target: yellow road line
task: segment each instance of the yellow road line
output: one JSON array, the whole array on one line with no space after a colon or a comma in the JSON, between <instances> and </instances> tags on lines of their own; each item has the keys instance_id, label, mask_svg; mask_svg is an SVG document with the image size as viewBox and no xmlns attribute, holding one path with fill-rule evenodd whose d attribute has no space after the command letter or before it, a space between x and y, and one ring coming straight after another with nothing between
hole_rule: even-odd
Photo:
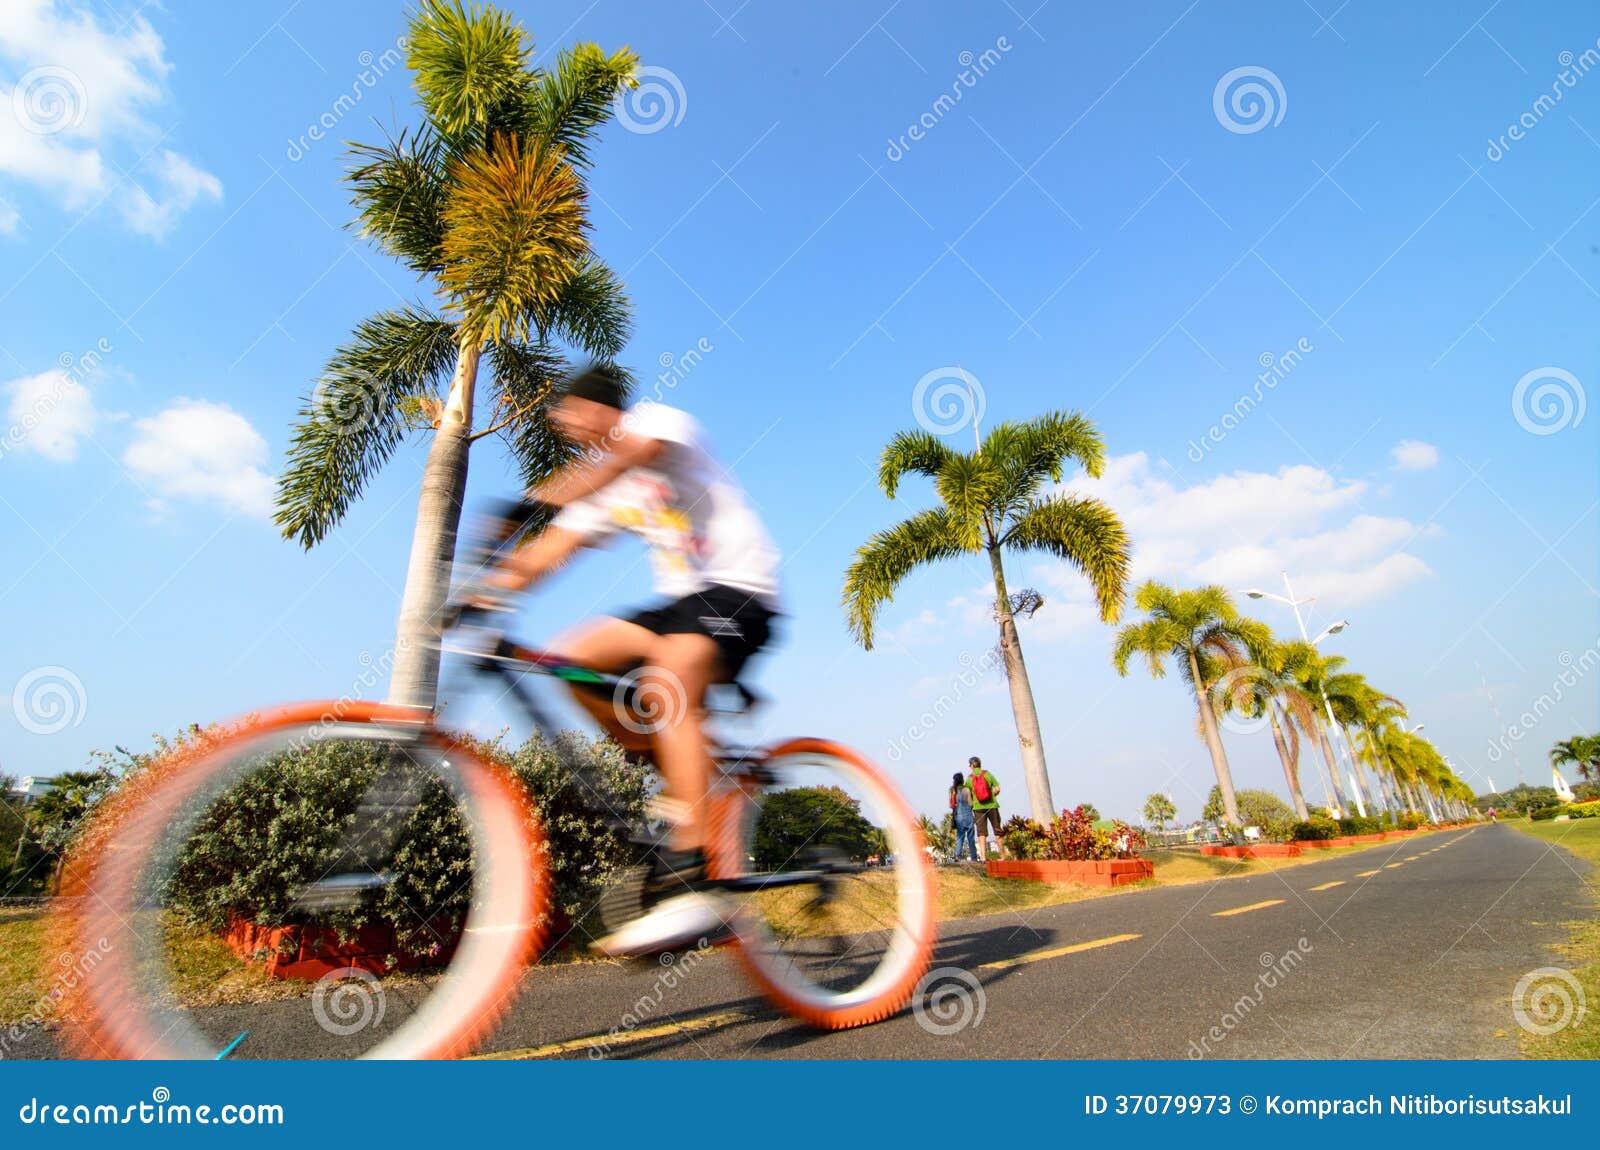
<instances>
[{"instance_id":1,"label":"yellow road line","mask_svg":"<svg viewBox=\"0 0 1600 1150\"><path fill-rule=\"evenodd\" d=\"M1042 960L1090 950L1140 938L1142 935L1135 933L1126 933L1061 947L1032 952L1011 958L982 964L977 968L983 970L1003 970Z\"/></svg>"},{"instance_id":2,"label":"yellow road line","mask_svg":"<svg viewBox=\"0 0 1600 1150\"><path fill-rule=\"evenodd\" d=\"M1397 862L1395 863L1386 864L1385 869L1392 869L1397 868L1403 865L1403 862Z\"/></svg>"},{"instance_id":3,"label":"yellow road line","mask_svg":"<svg viewBox=\"0 0 1600 1150\"><path fill-rule=\"evenodd\" d=\"M1418 859L1421 855L1415 855L1411 856L1407 856L1403 861L1414 861Z\"/></svg>"},{"instance_id":4,"label":"yellow road line","mask_svg":"<svg viewBox=\"0 0 1600 1150\"><path fill-rule=\"evenodd\" d=\"M1334 880L1308 889L1314 892L1328 890L1339 886L1344 885L1344 880Z\"/></svg>"},{"instance_id":5,"label":"yellow road line","mask_svg":"<svg viewBox=\"0 0 1600 1150\"><path fill-rule=\"evenodd\" d=\"M608 1049L648 1040L712 1029L753 1017L743 1012L731 1011L708 1015L687 1020L628 1030L619 1028L617 1033L595 1035L538 1046L471 1056L473 1060L530 1060L595 1049Z\"/></svg>"},{"instance_id":6,"label":"yellow road line","mask_svg":"<svg viewBox=\"0 0 1600 1150\"><path fill-rule=\"evenodd\" d=\"M1220 917L1231 916L1266 908L1281 904L1286 900L1280 899L1273 899L1212 913L1214 917Z\"/></svg>"},{"instance_id":7,"label":"yellow road line","mask_svg":"<svg viewBox=\"0 0 1600 1150\"><path fill-rule=\"evenodd\" d=\"M1362 872L1359 872L1356 877L1369 877L1380 873L1380 869L1374 869Z\"/></svg>"}]
</instances>

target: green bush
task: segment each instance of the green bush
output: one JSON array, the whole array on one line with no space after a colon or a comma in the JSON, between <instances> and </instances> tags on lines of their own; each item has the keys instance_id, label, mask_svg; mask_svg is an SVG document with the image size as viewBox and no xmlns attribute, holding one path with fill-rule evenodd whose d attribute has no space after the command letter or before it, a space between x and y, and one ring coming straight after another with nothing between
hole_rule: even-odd
<instances>
[{"instance_id":1,"label":"green bush","mask_svg":"<svg viewBox=\"0 0 1600 1150\"><path fill-rule=\"evenodd\" d=\"M385 747L371 743L332 740L274 754L218 799L183 845L164 900L194 925L219 930L231 915L247 916L264 925L303 920L290 905L293 890L343 866L342 833L357 822L357 808L372 783L389 763ZM651 784L646 771L628 762L614 744L568 734L553 742L536 736L511 751L491 744L479 749L509 766L538 809L548 839L554 903L583 934L583 917L593 908L608 878L631 860L628 846L609 827L602 803L627 820L640 816ZM392 815L362 820L365 842L386 831L397 835L382 865L396 877L366 903L348 910L318 914L317 921L346 932L375 921L393 923L403 939L415 933L419 950L433 937L422 925L458 922L467 908L473 862L465 827L443 785L431 779L422 785L416 801ZM573 779L574 761L594 780L594 794Z\"/></svg>"},{"instance_id":2,"label":"green bush","mask_svg":"<svg viewBox=\"0 0 1600 1150\"><path fill-rule=\"evenodd\" d=\"M1043 826L1034 820L1020 815L1013 815L1003 826L1000 836L1008 857L1018 860L1035 860L1047 857L1047 836Z\"/></svg>"},{"instance_id":3,"label":"green bush","mask_svg":"<svg viewBox=\"0 0 1600 1150\"><path fill-rule=\"evenodd\" d=\"M1528 817L1534 821L1541 821L1553 819L1558 814L1562 813L1565 808L1560 805L1539 808L1531 811Z\"/></svg>"},{"instance_id":4,"label":"green bush","mask_svg":"<svg viewBox=\"0 0 1600 1150\"><path fill-rule=\"evenodd\" d=\"M1383 829L1379 818L1352 816L1339 820L1340 835L1353 836L1380 833Z\"/></svg>"},{"instance_id":5,"label":"green bush","mask_svg":"<svg viewBox=\"0 0 1600 1150\"><path fill-rule=\"evenodd\" d=\"M1400 816L1398 822L1399 830L1416 830L1426 825L1426 819L1424 815L1406 812Z\"/></svg>"},{"instance_id":6,"label":"green bush","mask_svg":"<svg viewBox=\"0 0 1600 1150\"><path fill-rule=\"evenodd\" d=\"M1294 822L1289 830L1293 841L1324 841L1339 837L1339 824L1330 819L1314 818L1310 820Z\"/></svg>"}]
</instances>

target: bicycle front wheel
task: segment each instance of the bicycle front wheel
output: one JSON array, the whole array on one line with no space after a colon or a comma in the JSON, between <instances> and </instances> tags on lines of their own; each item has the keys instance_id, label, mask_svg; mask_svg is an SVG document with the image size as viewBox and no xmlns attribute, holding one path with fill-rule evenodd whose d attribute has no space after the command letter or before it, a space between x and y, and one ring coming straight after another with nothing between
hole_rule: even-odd
<instances>
[{"instance_id":1,"label":"bicycle front wheel","mask_svg":"<svg viewBox=\"0 0 1600 1150\"><path fill-rule=\"evenodd\" d=\"M894 786L870 761L849 748L820 739L797 739L774 746L752 774L740 777L715 810L711 849L715 877L734 881L738 909L732 917L743 963L763 992L786 1012L824 1030L866 1025L894 1014L904 1006L929 964L936 935L935 877L915 815Z\"/></svg>"},{"instance_id":2,"label":"bicycle front wheel","mask_svg":"<svg viewBox=\"0 0 1600 1150\"><path fill-rule=\"evenodd\" d=\"M55 941L77 961L62 1035L75 1054L95 1058L214 1058L222 1056L420 1058L458 1057L487 1035L511 1003L525 964L543 940L549 900L542 835L536 817L510 774L438 728L418 710L376 704L341 702L287 706L187 742L129 778L96 814L66 870ZM242 968L217 937L222 933L256 962Z\"/></svg>"}]
</instances>

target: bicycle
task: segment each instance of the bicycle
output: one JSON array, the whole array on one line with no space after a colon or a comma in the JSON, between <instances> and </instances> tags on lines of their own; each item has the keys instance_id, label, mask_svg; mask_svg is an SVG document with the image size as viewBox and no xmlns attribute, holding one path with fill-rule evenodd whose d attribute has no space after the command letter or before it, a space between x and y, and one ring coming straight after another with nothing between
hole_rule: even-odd
<instances>
[{"instance_id":1,"label":"bicycle","mask_svg":"<svg viewBox=\"0 0 1600 1150\"><path fill-rule=\"evenodd\" d=\"M57 939L64 953L101 955L72 992L80 1022L66 1034L68 1045L83 1057L210 1058L225 1056L239 1020L202 1023L182 1008L174 980L172 941L163 909L187 841L215 804L264 762L320 741L348 740L366 759L385 763L363 795L352 826L368 825L353 845L349 827L333 846L327 873L299 888L296 905L307 913L372 897L394 879L381 855L418 810L427 781L442 787L468 829L474 861L465 922L431 997L360 1058L461 1057L488 1038L512 1004L528 959L541 953L552 921L548 845L538 813L505 768L416 709L364 702L312 702L282 707L233 724L220 739L170 755L107 800L86 843L67 868L79 898L60 900ZM935 937L935 880L916 817L890 781L866 757L826 740L800 737L757 748L718 746L707 810L709 880L730 903L730 940L749 976L778 1009L819 1029L840 1029L874 1023L904 1008L929 964ZM496 684L539 732L556 733L548 713L525 679L533 673L607 692L633 716L643 715L633 676L607 674L571 663L479 625L469 645L445 644L472 675ZM831 785L856 802L861 825L836 812L811 829L792 827L794 800L773 801L791 790L811 795ZM868 867L864 852L833 843L842 824L880 831L893 863ZM749 709L754 697L736 683L737 702L723 711ZM606 896L627 902L626 881ZM576 766L573 781L589 786Z\"/></svg>"}]
</instances>

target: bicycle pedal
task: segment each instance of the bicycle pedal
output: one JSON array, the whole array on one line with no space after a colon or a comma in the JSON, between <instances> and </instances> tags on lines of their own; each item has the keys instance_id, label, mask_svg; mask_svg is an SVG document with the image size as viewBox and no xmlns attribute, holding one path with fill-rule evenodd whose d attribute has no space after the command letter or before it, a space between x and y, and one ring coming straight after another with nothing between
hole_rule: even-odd
<instances>
[{"instance_id":1,"label":"bicycle pedal","mask_svg":"<svg viewBox=\"0 0 1600 1150\"><path fill-rule=\"evenodd\" d=\"M348 910L357 907L370 892L384 888L394 880L394 874L387 872L377 873L335 875L300 886L291 893L290 906L293 910L307 912Z\"/></svg>"}]
</instances>

